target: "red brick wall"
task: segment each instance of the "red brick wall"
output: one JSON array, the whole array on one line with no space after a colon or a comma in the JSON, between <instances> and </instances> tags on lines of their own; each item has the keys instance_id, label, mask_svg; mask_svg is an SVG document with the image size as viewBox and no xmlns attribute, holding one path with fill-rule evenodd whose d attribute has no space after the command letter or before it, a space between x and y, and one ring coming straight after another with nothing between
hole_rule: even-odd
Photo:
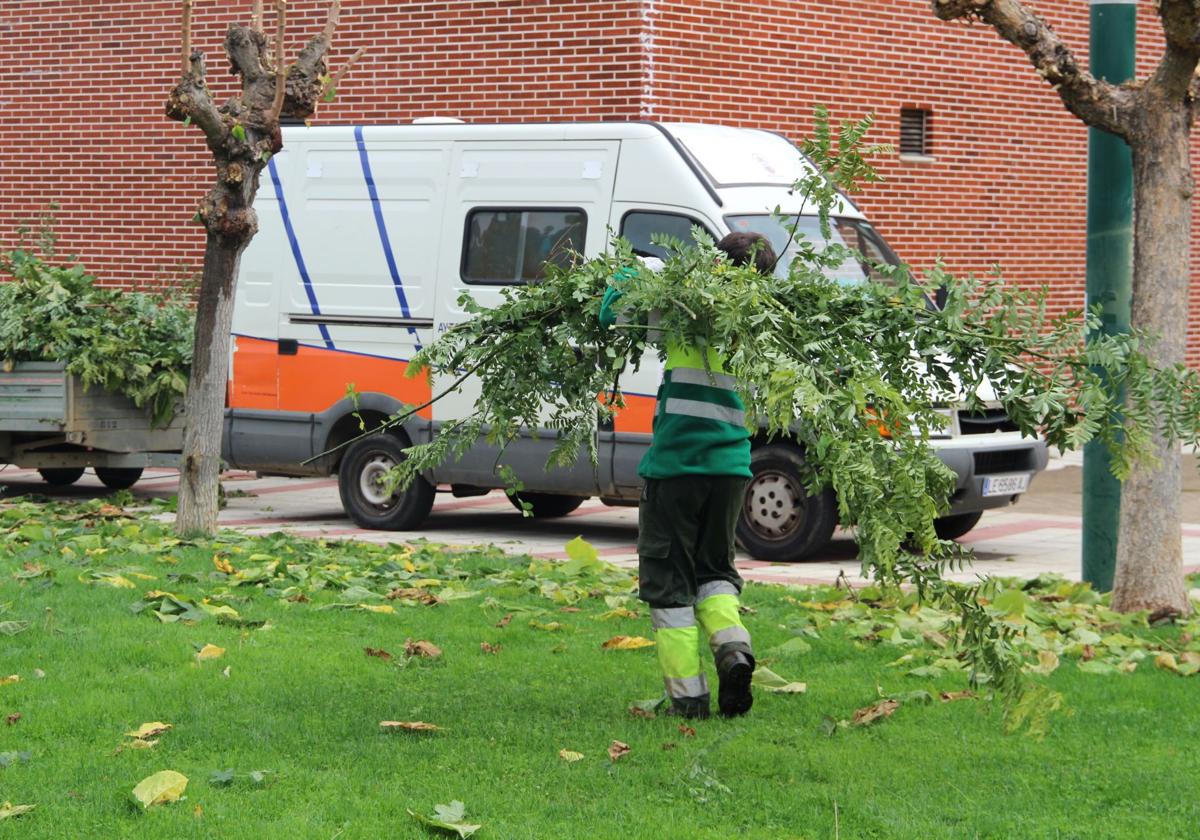
<instances>
[{"instance_id":1,"label":"red brick wall","mask_svg":"<svg viewBox=\"0 0 1200 840\"><path fill-rule=\"evenodd\" d=\"M875 161L885 181L868 189L859 202L902 258L921 268L941 256L955 273L986 272L998 262L1007 277L1022 284L1051 286L1055 309L1077 308L1083 304L1085 272L1087 129L1068 112L1020 51L984 25L945 24L931 15L928 0L651 0L648 27L651 76L643 113L665 120L710 120L775 128L798 140L810 130L813 104L826 104L836 118L853 119L872 112L877 122L868 140L898 146L900 108L912 107L932 110L932 161L908 162L895 152ZM1086 65L1090 4L1073 0L1031 1ZM1145 76L1161 54L1162 30L1150 5L1142 3L1139 24L1139 72ZM1200 364L1200 332L1194 329L1189 344L1189 363ZM1200 285L1193 276L1192 315L1200 317Z\"/></svg>"},{"instance_id":2,"label":"red brick wall","mask_svg":"<svg viewBox=\"0 0 1200 840\"><path fill-rule=\"evenodd\" d=\"M1020 53L985 27L941 23L924 0L457 0L395 3L382 0L348 0L332 57L335 68L359 45L370 51L347 79L336 101L321 108L317 122L387 122L440 114L481 122L650 118L700 120L767 127L798 138L809 129L813 103L826 103L838 119L875 113L874 140L896 144L901 107L932 109L933 161L910 162L889 154L878 162L886 181L863 194L861 204L903 257L921 267L941 255L954 271L985 271L996 261L1015 282L1051 285L1058 308L1078 306L1083 298L1086 135ZM176 281L199 266L203 236L189 221L211 175L197 131L165 120L161 109L179 71L178 1L5 0L0 12L0 245L12 243L18 224L58 200L61 243L107 282L134 285ZM219 43L229 22L248 17L249 0L197 0L195 44L207 52L214 89L231 92ZM1079 0L1034 0L1034 4L1081 55L1086 53L1088 4ZM291 0L292 50L320 27L326 0ZM1161 49L1161 35L1150 4L1142 4L1140 63L1150 68ZM1190 362L1200 365L1200 336L1192 336ZM1200 316L1200 283L1191 307Z\"/></svg>"}]
</instances>

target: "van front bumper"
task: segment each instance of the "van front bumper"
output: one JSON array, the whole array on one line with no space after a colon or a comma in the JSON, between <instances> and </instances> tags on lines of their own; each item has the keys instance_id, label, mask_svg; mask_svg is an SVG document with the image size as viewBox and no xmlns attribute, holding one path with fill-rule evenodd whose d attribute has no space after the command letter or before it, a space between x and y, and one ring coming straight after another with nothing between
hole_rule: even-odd
<instances>
[{"instance_id":1,"label":"van front bumper","mask_svg":"<svg viewBox=\"0 0 1200 840\"><path fill-rule=\"evenodd\" d=\"M1045 442L1039 439L1024 437L1018 432L999 434L988 434L984 443L982 436L962 435L947 440L931 442L937 455L957 476L956 488L951 498L950 515L974 512L1008 506L1016 501L1023 492L984 495L985 478L995 478L1003 476L1027 476L1030 483L1047 467L1048 451Z\"/></svg>"}]
</instances>

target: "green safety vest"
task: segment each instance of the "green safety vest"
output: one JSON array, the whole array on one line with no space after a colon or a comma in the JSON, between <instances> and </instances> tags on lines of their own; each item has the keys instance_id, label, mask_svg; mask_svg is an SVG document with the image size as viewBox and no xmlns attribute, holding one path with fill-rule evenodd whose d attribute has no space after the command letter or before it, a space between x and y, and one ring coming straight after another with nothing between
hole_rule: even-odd
<instances>
[{"instance_id":1,"label":"green safety vest","mask_svg":"<svg viewBox=\"0 0 1200 840\"><path fill-rule=\"evenodd\" d=\"M668 345L664 375L658 390L651 446L639 463L638 474L645 479L660 479L691 475L726 475L750 477L750 436L745 424L745 408L736 390L736 381L725 372L721 356L710 347L705 355L699 348ZM610 285L601 304L600 321L607 327L616 321L614 306L622 294L618 288Z\"/></svg>"}]
</instances>

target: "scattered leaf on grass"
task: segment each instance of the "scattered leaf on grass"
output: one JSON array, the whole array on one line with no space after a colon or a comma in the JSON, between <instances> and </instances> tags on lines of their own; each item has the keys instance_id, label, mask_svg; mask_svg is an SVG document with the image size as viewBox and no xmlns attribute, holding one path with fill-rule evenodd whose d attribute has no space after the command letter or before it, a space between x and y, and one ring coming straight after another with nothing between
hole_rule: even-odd
<instances>
[{"instance_id":1,"label":"scattered leaf on grass","mask_svg":"<svg viewBox=\"0 0 1200 840\"><path fill-rule=\"evenodd\" d=\"M133 798L145 809L158 805L179 800L186 789L188 782L188 778L182 774L168 769L151 775L138 784L133 791Z\"/></svg>"},{"instance_id":2,"label":"scattered leaf on grass","mask_svg":"<svg viewBox=\"0 0 1200 840\"><path fill-rule=\"evenodd\" d=\"M483 826L476 824L469 824L465 822L465 806L461 801L455 800L448 805L442 804L435 805L434 816L428 816L406 809L410 815L420 822L427 826L456 834L459 838L468 838Z\"/></svg>"},{"instance_id":3,"label":"scattered leaf on grass","mask_svg":"<svg viewBox=\"0 0 1200 840\"><path fill-rule=\"evenodd\" d=\"M1047 650L1037 650L1038 662L1036 666L1027 666L1027 670L1042 675L1048 675L1052 673L1059 667L1060 661L1058 656L1055 652Z\"/></svg>"},{"instance_id":4,"label":"scattered leaf on grass","mask_svg":"<svg viewBox=\"0 0 1200 840\"><path fill-rule=\"evenodd\" d=\"M754 672L752 678L752 684L765 690L778 693L795 694L805 693L807 689L806 683L789 681L766 667L759 666Z\"/></svg>"},{"instance_id":5,"label":"scattered leaf on grass","mask_svg":"<svg viewBox=\"0 0 1200 840\"><path fill-rule=\"evenodd\" d=\"M897 700L887 699L871 706L855 710L851 723L856 726L865 726L870 725L879 720L890 716L901 706Z\"/></svg>"},{"instance_id":6,"label":"scattered leaf on grass","mask_svg":"<svg viewBox=\"0 0 1200 840\"><path fill-rule=\"evenodd\" d=\"M940 700L944 703L977 698L977 694L969 690L964 691L946 692L940 692Z\"/></svg>"},{"instance_id":7,"label":"scattered leaf on grass","mask_svg":"<svg viewBox=\"0 0 1200 840\"><path fill-rule=\"evenodd\" d=\"M498 628L504 628L511 622L513 615L510 613L504 616L499 620L495 626Z\"/></svg>"},{"instance_id":8,"label":"scattered leaf on grass","mask_svg":"<svg viewBox=\"0 0 1200 840\"><path fill-rule=\"evenodd\" d=\"M430 642L423 640L414 641L410 638L405 641L405 652L407 656L434 659L438 658L442 656L442 650Z\"/></svg>"},{"instance_id":9,"label":"scattered leaf on grass","mask_svg":"<svg viewBox=\"0 0 1200 840\"><path fill-rule=\"evenodd\" d=\"M10 751L6 752L0 752L0 767L7 767L13 764L20 763L27 763L31 760L32 754L28 751Z\"/></svg>"},{"instance_id":10,"label":"scattered leaf on grass","mask_svg":"<svg viewBox=\"0 0 1200 840\"><path fill-rule=\"evenodd\" d=\"M210 644L206 644L196 653L196 660L199 662L211 660L220 658L226 652L224 648Z\"/></svg>"},{"instance_id":11,"label":"scattered leaf on grass","mask_svg":"<svg viewBox=\"0 0 1200 840\"><path fill-rule=\"evenodd\" d=\"M440 731L440 727L434 724L418 721L381 721L379 725L383 731L388 732L397 731L420 732L427 732Z\"/></svg>"},{"instance_id":12,"label":"scattered leaf on grass","mask_svg":"<svg viewBox=\"0 0 1200 840\"><path fill-rule=\"evenodd\" d=\"M367 647L363 647L363 652L369 657L373 657L388 661L392 659L392 654L383 649Z\"/></svg>"},{"instance_id":13,"label":"scattered leaf on grass","mask_svg":"<svg viewBox=\"0 0 1200 840\"><path fill-rule=\"evenodd\" d=\"M233 769L221 770L211 772L209 780L209 785L220 786L231 784L236 775Z\"/></svg>"},{"instance_id":14,"label":"scattered leaf on grass","mask_svg":"<svg viewBox=\"0 0 1200 840\"><path fill-rule=\"evenodd\" d=\"M231 673L231 667L227 666L222 670L221 675L224 678L229 678Z\"/></svg>"},{"instance_id":15,"label":"scattered leaf on grass","mask_svg":"<svg viewBox=\"0 0 1200 840\"><path fill-rule=\"evenodd\" d=\"M174 725L167 723L156 721L142 724L138 729L125 733L128 737L142 740L162 734L172 729Z\"/></svg>"},{"instance_id":16,"label":"scattered leaf on grass","mask_svg":"<svg viewBox=\"0 0 1200 840\"><path fill-rule=\"evenodd\" d=\"M491 643L485 641L480 643L480 648L482 652L490 654L498 654L502 648L501 644L492 645Z\"/></svg>"},{"instance_id":17,"label":"scattered leaf on grass","mask_svg":"<svg viewBox=\"0 0 1200 840\"><path fill-rule=\"evenodd\" d=\"M607 751L611 761L615 762L624 756L631 752L631 748L626 744L615 739L610 745Z\"/></svg>"},{"instance_id":18,"label":"scattered leaf on grass","mask_svg":"<svg viewBox=\"0 0 1200 840\"><path fill-rule=\"evenodd\" d=\"M557 621L544 623L536 620L531 619L528 625L532 628L552 632L560 631L566 626Z\"/></svg>"},{"instance_id":19,"label":"scattered leaf on grass","mask_svg":"<svg viewBox=\"0 0 1200 840\"><path fill-rule=\"evenodd\" d=\"M35 668L33 671L33 676L37 679L41 679L45 678L45 672L39 668Z\"/></svg>"},{"instance_id":20,"label":"scattered leaf on grass","mask_svg":"<svg viewBox=\"0 0 1200 840\"><path fill-rule=\"evenodd\" d=\"M19 675L14 674L6 677L0 678L0 686L12 684L20 682L21 679Z\"/></svg>"},{"instance_id":21,"label":"scattered leaf on grass","mask_svg":"<svg viewBox=\"0 0 1200 840\"><path fill-rule=\"evenodd\" d=\"M236 569L232 565L229 560L223 557L219 553L213 555L213 564L217 571L228 575L232 575L236 573Z\"/></svg>"},{"instance_id":22,"label":"scattered leaf on grass","mask_svg":"<svg viewBox=\"0 0 1200 840\"><path fill-rule=\"evenodd\" d=\"M639 615L637 611L624 607L619 607L603 613L598 616L598 620L627 619L636 619Z\"/></svg>"},{"instance_id":23,"label":"scattered leaf on grass","mask_svg":"<svg viewBox=\"0 0 1200 840\"><path fill-rule=\"evenodd\" d=\"M677 748L677 744L673 742L666 742L662 744L662 749L665 751L673 750Z\"/></svg>"},{"instance_id":24,"label":"scattered leaf on grass","mask_svg":"<svg viewBox=\"0 0 1200 840\"><path fill-rule=\"evenodd\" d=\"M696 737L696 731L693 727L681 724L678 727L679 732L685 737Z\"/></svg>"},{"instance_id":25,"label":"scattered leaf on grass","mask_svg":"<svg viewBox=\"0 0 1200 840\"><path fill-rule=\"evenodd\" d=\"M640 636L631 636L619 635L611 638L601 644L601 648L607 650L634 650L654 646L655 642Z\"/></svg>"},{"instance_id":26,"label":"scattered leaf on grass","mask_svg":"<svg viewBox=\"0 0 1200 840\"><path fill-rule=\"evenodd\" d=\"M18 634L26 630L31 624L27 621L11 621L6 621L0 622L0 634L11 636Z\"/></svg>"},{"instance_id":27,"label":"scattered leaf on grass","mask_svg":"<svg viewBox=\"0 0 1200 840\"><path fill-rule=\"evenodd\" d=\"M408 588L396 588L389 591L385 597L390 600L399 600L403 602L412 602L430 606L436 606L445 603L443 599L424 589L410 587Z\"/></svg>"},{"instance_id":28,"label":"scattered leaf on grass","mask_svg":"<svg viewBox=\"0 0 1200 840\"><path fill-rule=\"evenodd\" d=\"M564 761L568 763L573 763L582 760L584 757L583 753L563 749L559 751L559 757Z\"/></svg>"},{"instance_id":29,"label":"scattered leaf on grass","mask_svg":"<svg viewBox=\"0 0 1200 840\"><path fill-rule=\"evenodd\" d=\"M577 613L582 612L581 608L572 606L566 606L559 608L558 612L569 613Z\"/></svg>"},{"instance_id":30,"label":"scattered leaf on grass","mask_svg":"<svg viewBox=\"0 0 1200 840\"><path fill-rule=\"evenodd\" d=\"M664 695L658 698L645 700L641 700L633 702L628 709L629 714L635 717L639 717L649 719L655 719L656 713L666 705L668 698Z\"/></svg>"},{"instance_id":31,"label":"scattered leaf on grass","mask_svg":"<svg viewBox=\"0 0 1200 840\"><path fill-rule=\"evenodd\" d=\"M800 655L810 653L812 648L811 644L802 638L795 637L770 650L770 653L776 655Z\"/></svg>"},{"instance_id":32,"label":"scattered leaf on grass","mask_svg":"<svg viewBox=\"0 0 1200 840\"><path fill-rule=\"evenodd\" d=\"M7 725L11 726L16 724L22 717L21 713L17 712L11 714L6 717L6 721Z\"/></svg>"},{"instance_id":33,"label":"scattered leaf on grass","mask_svg":"<svg viewBox=\"0 0 1200 840\"><path fill-rule=\"evenodd\" d=\"M7 801L0 804L0 820L4 820L23 815L33 811L37 805L14 805Z\"/></svg>"},{"instance_id":34,"label":"scattered leaf on grass","mask_svg":"<svg viewBox=\"0 0 1200 840\"><path fill-rule=\"evenodd\" d=\"M256 770L245 773L238 773L231 769L212 771L209 778L209 784L215 786L227 786L233 784L238 778L243 778L255 785L263 785L272 771L266 770Z\"/></svg>"}]
</instances>

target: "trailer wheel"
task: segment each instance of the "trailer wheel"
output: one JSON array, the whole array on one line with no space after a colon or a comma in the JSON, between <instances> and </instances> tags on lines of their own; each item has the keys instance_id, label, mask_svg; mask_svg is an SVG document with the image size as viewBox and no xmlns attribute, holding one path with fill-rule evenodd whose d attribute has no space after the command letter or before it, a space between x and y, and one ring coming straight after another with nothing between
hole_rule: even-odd
<instances>
[{"instance_id":1,"label":"trailer wheel","mask_svg":"<svg viewBox=\"0 0 1200 840\"><path fill-rule=\"evenodd\" d=\"M53 486L68 486L76 482L84 473L84 468L44 468L37 470L44 481Z\"/></svg>"},{"instance_id":2,"label":"trailer wheel","mask_svg":"<svg viewBox=\"0 0 1200 840\"><path fill-rule=\"evenodd\" d=\"M577 509L589 497L556 494L523 492L517 496L507 495L509 500L518 510L522 510L521 501L528 502L531 506L532 516L536 518L553 518L565 516Z\"/></svg>"},{"instance_id":3,"label":"trailer wheel","mask_svg":"<svg viewBox=\"0 0 1200 840\"><path fill-rule=\"evenodd\" d=\"M338 475L340 497L345 511L359 527L376 530L408 530L417 528L427 516L433 504L436 489L423 478L419 477L404 491L388 491L382 483L387 472L404 460L403 450L407 444L395 436L386 434L376 434L360 440L350 446L342 460Z\"/></svg>"},{"instance_id":4,"label":"trailer wheel","mask_svg":"<svg viewBox=\"0 0 1200 840\"><path fill-rule=\"evenodd\" d=\"M946 540L953 540L964 536L976 526L982 517L982 511L978 511L939 518L934 521L935 530L939 538Z\"/></svg>"},{"instance_id":5,"label":"trailer wheel","mask_svg":"<svg viewBox=\"0 0 1200 840\"><path fill-rule=\"evenodd\" d=\"M751 455L752 478L747 486L743 507L736 526L737 541L756 559L774 562L793 562L803 560L827 546L837 523L836 495L828 487L814 496L808 495L800 476L804 462L802 453L796 447L785 444L770 444L754 450Z\"/></svg>"},{"instance_id":6,"label":"trailer wheel","mask_svg":"<svg viewBox=\"0 0 1200 840\"><path fill-rule=\"evenodd\" d=\"M126 489L134 485L141 477L144 469L140 468L95 467L95 472L99 480L107 487L114 490Z\"/></svg>"}]
</instances>

